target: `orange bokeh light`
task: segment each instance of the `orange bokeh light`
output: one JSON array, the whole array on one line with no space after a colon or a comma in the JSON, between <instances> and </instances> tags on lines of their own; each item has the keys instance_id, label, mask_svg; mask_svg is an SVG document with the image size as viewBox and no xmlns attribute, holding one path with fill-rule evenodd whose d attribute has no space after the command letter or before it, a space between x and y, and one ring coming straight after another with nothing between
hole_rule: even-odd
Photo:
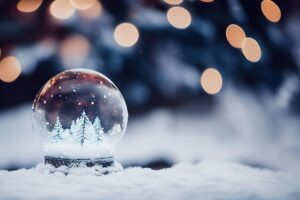
<instances>
[{"instance_id":1,"label":"orange bokeh light","mask_svg":"<svg viewBox=\"0 0 300 200\"><path fill-rule=\"evenodd\" d=\"M84 10L89 8L93 6L97 0L70 0L70 1L74 7L80 10Z\"/></svg>"},{"instance_id":2,"label":"orange bokeh light","mask_svg":"<svg viewBox=\"0 0 300 200\"><path fill-rule=\"evenodd\" d=\"M281 17L281 11L277 4L274 2L270 0L263 0L261 3L261 9L264 16L270 21L275 23L279 21Z\"/></svg>"},{"instance_id":3,"label":"orange bokeh light","mask_svg":"<svg viewBox=\"0 0 300 200\"><path fill-rule=\"evenodd\" d=\"M245 38L242 43L242 51L246 59L251 62L258 62L260 60L261 56L261 49L259 45L255 39L251 38Z\"/></svg>"},{"instance_id":4,"label":"orange bokeh light","mask_svg":"<svg viewBox=\"0 0 300 200\"><path fill-rule=\"evenodd\" d=\"M17 9L22 12L28 13L36 11L41 5L42 4L42 0L20 0L17 4Z\"/></svg>"},{"instance_id":5,"label":"orange bokeh light","mask_svg":"<svg viewBox=\"0 0 300 200\"><path fill-rule=\"evenodd\" d=\"M213 68L207 68L202 74L200 80L201 85L204 91L209 94L217 94L222 88L223 83L221 73L220 75L219 71Z\"/></svg>"},{"instance_id":6,"label":"orange bokeh light","mask_svg":"<svg viewBox=\"0 0 300 200\"><path fill-rule=\"evenodd\" d=\"M170 24L174 27L180 29L184 29L188 27L191 24L192 18L189 12L184 8L176 6L169 9L167 13L167 18Z\"/></svg>"},{"instance_id":7,"label":"orange bokeh light","mask_svg":"<svg viewBox=\"0 0 300 200\"><path fill-rule=\"evenodd\" d=\"M19 61L16 57L10 56L9 57L5 57L0 63L0 79L5 82L12 82L16 80L19 76L21 72L21 65Z\"/></svg>"},{"instance_id":8,"label":"orange bokeh light","mask_svg":"<svg viewBox=\"0 0 300 200\"><path fill-rule=\"evenodd\" d=\"M91 49L89 41L84 37L80 35L72 35L67 38L60 43L59 49L59 53L65 67L79 67L83 62L85 60Z\"/></svg>"},{"instance_id":9,"label":"orange bokeh light","mask_svg":"<svg viewBox=\"0 0 300 200\"><path fill-rule=\"evenodd\" d=\"M210 3L214 1L215 0L199 0L205 3Z\"/></svg>"},{"instance_id":10,"label":"orange bokeh light","mask_svg":"<svg viewBox=\"0 0 300 200\"><path fill-rule=\"evenodd\" d=\"M242 44L242 42L246 37L246 35L243 29L239 26L235 24L232 24L228 26L226 30L226 37L231 46L235 47L236 48L241 48Z\"/></svg>"},{"instance_id":11,"label":"orange bokeh light","mask_svg":"<svg viewBox=\"0 0 300 200\"><path fill-rule=\"evenodd\" d=\"M184 1L182 0L165 0L163 1L171 5L178 5L182 3Z\"/></svg>"},{"instance_id":12,"label":"orange bokeh light","mask_svg":"<svg viewBox=\"0 0 300 200\"><path fill-rule=\"evenodd\" d=\"M138 41L139 37L139 33L137 27L130 23L121 23L123 24L119 24L115 29L114 34L114 38L117 43L121 46L126 47L130 47L132 46Z\"/></svg>"},{"instance_id":13,"label":"orange bokeh light","mask_svg":"<svg viewBox=\"0 0 300 200\"><path fill-rule=\"evenodd\" d=\"M79 10L79 12L80 16L81 16L86 19L92 19L97 17L100 16L100 15L102 11L102 6L100 2L98 1L96 1L93 5L93 6L87 9L83 10Z\"/></svg>"},{"instance_id":14,"label":"orange bokeh light","mask_svg":"<svg viewBox=\"0 0 300 200\"><path fill-rule=\"evenodd\" d=\"M70 2L69 0L56 0L52 2L50 6L50 12L52 16L58 19L62 20L70 18L75 12L75 8L73 6Z\"/></svg>"}]
</instances>

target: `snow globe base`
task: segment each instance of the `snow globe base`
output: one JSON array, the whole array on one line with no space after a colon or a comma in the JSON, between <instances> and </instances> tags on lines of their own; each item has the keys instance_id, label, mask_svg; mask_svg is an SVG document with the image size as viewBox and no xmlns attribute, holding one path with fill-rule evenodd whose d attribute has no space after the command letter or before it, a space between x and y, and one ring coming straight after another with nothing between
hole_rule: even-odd
<instances>
[{"instance_id":1,"label":"snow globe base","mask_svg":"<svg viewBox=\"0 0 300 200\"><path fill-rule=\"evenodd\" d=\"M62 158L58 158L49 156L45 156L44 161L45 159L45 164L49 164L57 168L61 166L66 166L71 168L74 167L90 167L97 166L106 167L110 167L114 165L114 158L112 157L105 158L87 159L76 159Z\"/></svg>"}]
</instances>

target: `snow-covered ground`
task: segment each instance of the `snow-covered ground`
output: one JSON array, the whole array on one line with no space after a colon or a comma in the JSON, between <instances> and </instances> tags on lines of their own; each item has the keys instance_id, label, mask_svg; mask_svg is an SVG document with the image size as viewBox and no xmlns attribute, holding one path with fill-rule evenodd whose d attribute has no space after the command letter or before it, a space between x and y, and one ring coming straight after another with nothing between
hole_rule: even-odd
<instances>
[{"instance_id":1,"label":"snow-covered ground","mask_svg":"<svg viewBox=\"0 0 300 200\"><path fill-rule=\"evenodd\" d=\"M101 176L95 176L83 170L76 170L66 176L61 171L50 175L48 169L40 166L35 169L12 171L14 172L0 171L0 198L3 199L126 199L130 200L137 199L207 199L223 199L256 200L266 199L279 200L300 199L300 194L299 179L285 173L272 171L265 169L260 169L228 162L201 162L197 164L180 164L168 169L158 170L145 169L137 167L135 168L128 168L123 171L113 173Z\"/></svg>"},{"instance_id":2,"label":"snow-covered ground","mask_svg":"<svg viewBox=\"0 0 300 200\"><path fill-rule=\"evenodd\" d=\"M145 199L149 198L160 199L287 199L300 199L299 192L300 168L300 127L299 118L288 113L285 107L290 99L284 94L279 93L276 97L264 94L257 96L230 88L224 88L217 98L213 109L203 109L198 103L173 110L158 109L140 117L130 118L127 130L116 151L116 159L125 166L136 164L144 165L152 161L160 159L169 161L173 163L187 163L175 165L171 168L156 171L142 168L127 168L123 171L99 177L93 175L89 173L85 176L79 175L83 171L66 176L61 173L50 174L39 167L34 169L0 172L0 198L31 198L31 197L52 199L56 197L67 198L78 197L86 199L99 198ZM31 125L31 111L29 103L17 108L0 114L0 168L21 167L31 167L42 161L42 150L37 138L33 135Z\"/></svg>"}]
</instances>

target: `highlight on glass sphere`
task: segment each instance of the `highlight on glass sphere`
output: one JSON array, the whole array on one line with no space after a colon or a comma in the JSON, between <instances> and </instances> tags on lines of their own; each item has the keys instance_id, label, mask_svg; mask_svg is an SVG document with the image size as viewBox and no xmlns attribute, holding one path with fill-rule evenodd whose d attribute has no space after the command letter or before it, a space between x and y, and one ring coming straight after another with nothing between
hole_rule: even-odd
<instances>
[{"instance_id":1,"label":"highlight on glass sphere","mask_svg":"<svg viewBox=\"0 0 300 200\"><path fill-rule=\"evenodd\" d=\"M120 92L114 84L106 77L100 73L92 70L82 69L67 70L51 78L41 89L38 93L35 99L32 107L33 111L33 125L34 131L42 141L45 155L45 157L64 159L90 159L113 158L114 150L115 147L122 137L125 131L127 125L128 115L126 104Z\"/></svg>"}]
</instances>

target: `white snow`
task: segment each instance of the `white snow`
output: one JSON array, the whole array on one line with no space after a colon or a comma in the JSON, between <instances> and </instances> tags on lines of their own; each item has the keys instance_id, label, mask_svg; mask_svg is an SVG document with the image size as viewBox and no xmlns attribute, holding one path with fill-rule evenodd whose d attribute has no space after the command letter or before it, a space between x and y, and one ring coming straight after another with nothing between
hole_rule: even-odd
<instances>
[{"instance_id":1,"label":"white snow","mask_svg":"<svg viewBox=\"0 0 300 200\"><path fill-rule=\"evenodd\" d=\"M103 158L112 157L114 154L114 147L111 145L106 143L102 143L100 146L95 144L91 144L83 146L72 144L62 143L64 144L51 143L49 143L44 145L45 155L60 158L71 158L86 159Z\"/></svg>"},{"instance_id":2,"label":"white snow","mask_svg":"<svg viewBox=\"0 0 300 200\"><path fill-rule=\"evenodd\" d=\"M187 199L226 199L231 200L235 199L244 200L248 199L255 200L270 199L274 200L279 199L291 200L300 198L299 189L299 179L284 172L277 172L264 169L253 168L246 166L229 162L207 162L209 161L196 164L180 164L168 169L160 170L143 169L138 167L125 169L124 171L116 172L101 176L96 176L87 169L73 169L72 173L66 176L63 170L51 174L49 168L40 166L34 169L24 170L25 169L10 172L6 171L0 171L0 199L119 199L117 200L125 199L132 200L137 199L141 200L146 199L170 199L174 200Z\"/></svg>"},{"instance_id":3,"label":"white snow","mask_svg":"<svg viewBox=\"0 0 300 200\"><path fill-rule=\"evenodd\" d=\"M278 104L278 99L267 95L256 97L250 93L229 88L225 88L218 96L217 102L213 110L203 111L198 103L171 111L169 110L158 109L132 120L128 124L128 129L116 150L116 156L121 163L138 163L147 164L149 161L157 159L165 159L175 163L180 162L189 162L205 160L228 161L232 161L256 165L278 170L292 171L296 173L300 173L299 169L300 165L300 119L295 115L290 114L284 110Z\"/></svg>"},{"instance_id":4,"label":"white snow","mask_svg":"<svg viewBox=\"0 0 300 200\"><path fill-rule=\"evenodd\" d=\"M217 103L213 109L203 112L199 103L171 111L159 109L137 118L130 119L128 129L116 150L115 158L122 164L130 164L134 163L145 164L156 159L165 159L176 163L183 162L191 164L179 164L171 168L157 171L139 168L130 168L103 176L95 176L95 168L74 169L68 170L64 168L60 168L52 175L53 169L40 165L35 169L12 171L0 171L0 199L65 199L69 198L82 199L209 199L280 199L289 200L300 199L299 175L300 157L300 129L299 118L289 114L278 103L283 96L279 94L278 99L263 93L263 98L256 97L249 93L224 87L222 92L214 99ZM31 109L29 104L0 114L0 168L15 166L33 166L42 160L42 147L32 132L31 123ZM244 163L264 167L269 169L261 169L237 163ZM196 161L203 161L197 164L192 164ZM66 170L69 175L65 176Z\"/></svg>"},{"instance_id":5,"label":"white snow","mask_svg":"<svg viewBox=\"0 0 300 200\"><path fill-rule=\"evenodd\" d=\"M104 175L109 173L118 172L123 170L123 168L121 164L115 161L113 165L111 166L105 167L94 165L96 166L90 167L86 167L84 163L81 164L80 167L71 167L63 166L63 165L57 168L49 164L43 164L41 163L36 166L34 170L36 170L40 172L52 174L58 173L62 173L66 175L77 175L88 176L90 175L95 176L99 176Z\"/></svg>"}]
</instances>

